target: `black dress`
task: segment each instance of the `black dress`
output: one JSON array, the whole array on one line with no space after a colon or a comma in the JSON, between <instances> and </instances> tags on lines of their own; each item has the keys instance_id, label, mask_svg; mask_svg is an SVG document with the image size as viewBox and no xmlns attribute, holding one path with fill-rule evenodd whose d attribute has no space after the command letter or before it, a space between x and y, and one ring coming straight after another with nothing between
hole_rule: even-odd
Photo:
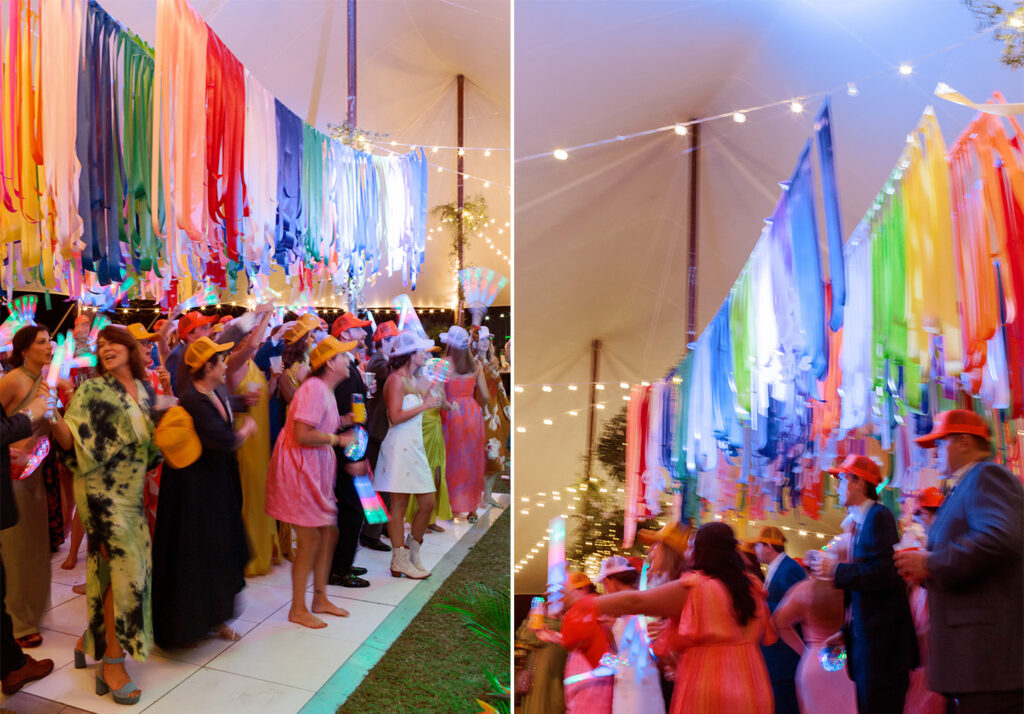
<instances>
[{"instance_id":1,"label":"black dress","mask_svg":"<svg viewBox=\"0 0 1024 714\"><path fill-rule=\"evenodd\" d=\"M238 443L230 419L225 420L209 397L190 387L181 396L180 403L192 417L202 445L202 455L195 463L185 469L174 469L164 462L153 545L152 609L155 642L163 648L183 647L202 639L210 630L234 617L234 597L245 586L244 569L250 555L241 514L242 497L235 450ZM221 387L215 392L230 417L229 400Z\"/></svg>"}]
</instances>

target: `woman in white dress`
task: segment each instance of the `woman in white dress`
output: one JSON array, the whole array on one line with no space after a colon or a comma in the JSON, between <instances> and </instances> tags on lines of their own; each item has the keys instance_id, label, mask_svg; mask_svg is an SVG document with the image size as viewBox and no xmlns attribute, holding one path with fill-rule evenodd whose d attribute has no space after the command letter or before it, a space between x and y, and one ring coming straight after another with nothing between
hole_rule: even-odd
<instances>
[{"instance_id":1,"label":"woman in white dress","mask_svg":"<svg viewBox=\"0 0 1024 714\"><path fill-rule=\"evenodd\" d=\"M435 488L423 441L422 413L441 405L438 396L427 393L426 398L416 387L413 374L425 361L426 351L434 346L433 342L419 337L409 330L400 334L395 340L389 362L391 372L384 386L383 404L387 409L390 426L388 433L381 445L374 481L376 490L391 493L388 532L393 548L391 574L395 577L405 576L422 580L431 574L420 563L419 551L434 503ZM411 494L417 497L418 511L413 520L409 536L405 538L404 517Z\"/></svg>"}]
</instances>

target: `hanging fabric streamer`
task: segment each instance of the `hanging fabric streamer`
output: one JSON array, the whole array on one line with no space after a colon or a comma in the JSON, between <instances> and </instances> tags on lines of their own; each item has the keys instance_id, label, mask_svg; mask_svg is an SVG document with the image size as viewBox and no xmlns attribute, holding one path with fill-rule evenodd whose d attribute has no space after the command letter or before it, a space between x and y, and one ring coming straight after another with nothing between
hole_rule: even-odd
<instances>
[{"instance_id":1,"label":"hanging fabric streamer","mask_svg":"<svg viewBox=\"0 0 1024 714\"><path fill-rule=\"evenodd\" d=\"M278 155L277 160L278 171L277 178L277 212L275 247L275 260L287 271L296 253L299 240L304 232L303 225L301 186L303 146L303 133L301 120L278 100L275 100Z\"/></svg>"},{"instance_id":2,"label":"hanging fabric streamer","mask_svg":"<svg viewBox=\"0 0 1024 714\"><path fill-rule=\"evenodd\" d=\"M846 319L844 325L845 338L842 342L839 363L842 376L840 429L851 430L864 426L868 420L873 382L871 369L872 359L871 350L874 343L873 326L872 248L868 223L860 222L845 247L845 268L847 275L846 283L848 287Z\"/></svg>"},{"instance_id":3,"label":"hanging fabric streamer","mask_svg":"<svg viewBox=\"0 0 1024 714\"><path fill-rule=\"evenodd\" d=\"M787 214L794 262L794 271L799 299L801 324L806 335L807 344L801 356L801 376L805 383L805 393L811 393L813 381L824 378L828 364L828 345L825 338L824 297L817 223L814 206L814 187L810 161L810 141L801 154L787 190Z\"/></svg>"},{"instance_id":4,"label":"hanging fabric streamer","mask_svg":"<svg viewBox=\"0 0 1024 714\"><path fill-rule=\"evenodd\" d=\"M246 71L245 78L245 95L246 99L244 172L249 211L245 230L244 255L250 274L271 272L269 261L274 253L277 195L277 161L278 157L275 100L253 76Z\"/></svg>"},{"instance_id":5,"label":"hanging fabric streamer","mask_svg":"<svg viewBox=\"0 0 1024 714\"><path fill-rule=\"evenodd\" d=\"M239 257L239 239L246 200L243 163L244 156L245 88L244 70L240 62L224 45L218 36L207 27L206 68L207 102L206 127L207 202L210 220L220 225L228 259L236 262Z\"/></svg>"},{"instance_id":6,"label":"hanging fabric streamer","mask_svg":"<svg viewBox=\"0 0 1024 714\"><path fill-rule=\"evenodd\" d=\"M830 109L830 97L826 99L814 123L822 181L822 191L828 247L831 288L831 297L829 315L829 329L833 332L838 331L843 324L846 293L843 247L844 236L842 232L841 217L836 179L832 139Z\"/></svg>"}]
</instances>

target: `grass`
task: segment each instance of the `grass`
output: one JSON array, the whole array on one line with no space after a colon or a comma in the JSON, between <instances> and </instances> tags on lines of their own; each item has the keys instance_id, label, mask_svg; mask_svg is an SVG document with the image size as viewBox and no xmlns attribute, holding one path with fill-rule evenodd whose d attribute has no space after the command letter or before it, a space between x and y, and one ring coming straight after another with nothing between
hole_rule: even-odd
<instances>
[{"instance_id":1,"label":"grass","mask_svg":"<svg viewBox=\"0 0 1024 714\"><path fill-rule=\"evenodd\" d=\"M339 714L370 712L477 713L481 708L474 700L483 697L491 688L484 670L496 673L507 671L510 666L509 656L498 656L462 624L457 615L439 610L439 604L468 583L486 583L497 589L509 589L510 537L511 509L507 509L478 542L342 706L337 710Z\"/></svg>"}]
</instances>

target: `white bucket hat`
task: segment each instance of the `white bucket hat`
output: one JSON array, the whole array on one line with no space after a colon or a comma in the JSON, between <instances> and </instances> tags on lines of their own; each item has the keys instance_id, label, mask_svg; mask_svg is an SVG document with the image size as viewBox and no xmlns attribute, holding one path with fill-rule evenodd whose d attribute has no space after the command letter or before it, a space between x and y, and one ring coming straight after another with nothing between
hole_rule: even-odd
<instances>
[{"instance_id":1,"label":"white bucket hat","mask_svg":"<svg viewBox=\"0 0 1024 714\"><path fill-rule=\"evenodd\" d=\"M600 571L596 581L601 583L607 576L625 572L636 572L636 570L624 556L612 556L606 558L602 561Z\"/></svg>"},{"instance_id":2,"label":"white bucket hat","mask_svg":"<svg viewBox=\"0 0 1024 714\"><path fill-rule=\"evenodd\" d=\"M444 344L457 349L468 349L471 341L469 333L465 329L460 326L451 326L447 332L440 335L440 341Z\"/></svg>"},{"instance_id":3,"label":"white bucket hat","mask_svg":"<svg viewBox=\"0 0 1024 714\"><path fill-rule=\"evenodd\" d=\"M420 351L426 351L435 346L432 340L421 338L411 331L402 331L394 340L390 353L391 357L401 356L414 353Z\"/></svg>"}]
</instances>

